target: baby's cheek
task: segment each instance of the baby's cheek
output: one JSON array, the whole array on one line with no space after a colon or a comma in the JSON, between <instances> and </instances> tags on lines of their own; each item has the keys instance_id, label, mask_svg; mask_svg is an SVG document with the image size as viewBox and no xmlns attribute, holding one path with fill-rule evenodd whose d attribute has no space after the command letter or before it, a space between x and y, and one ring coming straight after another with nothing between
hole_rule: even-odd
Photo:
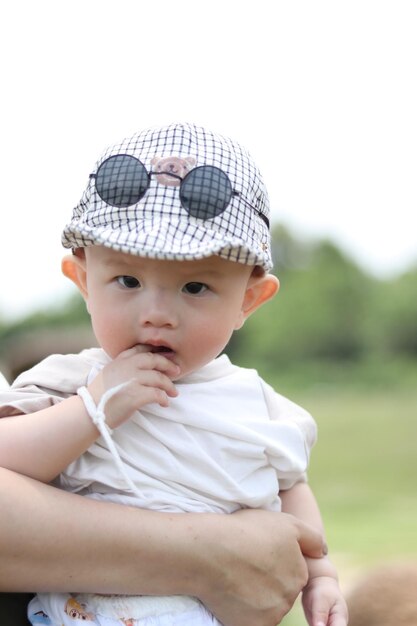
<instances>
[{"instance_id":1,"label":"baby's cheek","mask_svg":"<svg viewBox=\"0 0 417 626\"><path fill-rule=\"evenodd\" d=\"M123 351L131 347L129 340L127 331L128 327L126 323L116 315L110 316L100 316L97 318L93 318L93 330L98 343L110 357L114 358Z\"/></svg>"},{"instance_id":2,"label":"baby's cheek","mask_svg":"<svg viewBox=\"0 0 417 626\"><path fill-rule=\"evenodd\" d=\"M203 328L196 339L196 345L200 346L200 349L204 349L210 358L215 358L222 351L229 341L233 331L229 325L223 325L221 319L216 323L212 323Z\"/></svg>"}]
</instances>

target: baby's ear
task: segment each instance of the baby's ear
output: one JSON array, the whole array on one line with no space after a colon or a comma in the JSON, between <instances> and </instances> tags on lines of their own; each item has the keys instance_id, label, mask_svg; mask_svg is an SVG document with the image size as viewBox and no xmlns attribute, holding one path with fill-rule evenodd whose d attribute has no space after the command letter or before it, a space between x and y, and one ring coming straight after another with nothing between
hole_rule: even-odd
<instances>
[{"instance_id":1,"label":"baby's ear","mask_svg":"<svg viewBox=\"0 0 417 626\"><path fill-rule=\"evenodd\" d=\"M86 260L84 254L66 255L62 260L61 267L63 274L73 282L78 288L85 301L88 295L87 289L86 270Z\"/></svg>"},{"instance_id":2,"label":"baby's ear","mask_svg":"<svg viewBox=\"0 0 417 626\"><path fill-rule=\"evenodd\" d=\"M257 310L260 306L274 297L278 293L280 285L278 278L270 274L258 276L254 273L249 280L242 305L240 321L236 327L236 329L240 328L248 317Z\"/></svg>"}]
</instances>

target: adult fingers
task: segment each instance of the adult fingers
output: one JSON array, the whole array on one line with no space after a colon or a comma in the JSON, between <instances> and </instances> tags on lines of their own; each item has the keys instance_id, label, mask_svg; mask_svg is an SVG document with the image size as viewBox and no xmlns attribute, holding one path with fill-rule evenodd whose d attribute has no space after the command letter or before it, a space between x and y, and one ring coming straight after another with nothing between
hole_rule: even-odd
<instances>
[{"instance_id":1,"label":"adult fingers","mask_svg":"<svg viewBox=\"0 0 417 626\"><path fill-rule=\"evenodd\" d=\"M328 551L327 545L321 532L303 521L296 519L297 536L298 542L303 555L315 558L319 558L325 556Z\"/></svg>"}]
</instances>

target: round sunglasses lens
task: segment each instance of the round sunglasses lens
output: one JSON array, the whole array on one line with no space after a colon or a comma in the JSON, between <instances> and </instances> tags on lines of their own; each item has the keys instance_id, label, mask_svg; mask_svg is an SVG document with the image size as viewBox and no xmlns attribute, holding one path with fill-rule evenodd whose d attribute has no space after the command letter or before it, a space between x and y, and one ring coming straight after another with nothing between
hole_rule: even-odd
<instances>
[{"instance_id":1,"label":"round sunglasses lens","mask_svg":"<svg viewBox=\"0 0 417 626\"><path fill-rule=\"evenodd\" d=\"M135 204L142 198L149 186L149 176L144 166L139 160L132 156L126 155L115 155L107 159L102 163L97 172L95 181L96 189L101 199L108 204L114 206L121 208Z\"/></svg>"},{"instance_id":2,"label":"round sunglasses lens","mask_svg":"<svg viewBox=\"0 0 417 626\"><path fill-rule=\"evenodd\" d=\"M208 219L216 217L224 211L230 202L232 195L232 188L230 180L224 172L215 166L200 166L190 171L181 183L180 192L180 198L182 206L186 209L191 216L201 219Z\"/></svg>"}]
</instances>

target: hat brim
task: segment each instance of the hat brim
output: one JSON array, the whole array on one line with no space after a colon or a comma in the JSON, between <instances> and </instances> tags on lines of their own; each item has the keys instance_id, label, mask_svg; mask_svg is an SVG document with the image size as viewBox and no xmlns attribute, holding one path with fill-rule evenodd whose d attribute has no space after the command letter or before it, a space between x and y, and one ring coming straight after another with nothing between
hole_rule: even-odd
<instances>
[{"instance_id":1,"label":"hat brim","mask_svg":"<svg viewBox=\"0 0 417 626\"><path fill-rule=\"evenodd\" d=\"M246 242L239 238L230 236L211 227L207 221L202 226L200 222L192 223L188 220L180 220L157 219L145 219L135 223L134 228L127 222L118 228L112 228L108 226L94 226L78 223L70 223L64 231L62 239L64 247L72 249L94 245L102 245L116 250L135 255L164 260L194 260L216 255L232 261L250 265L261 265L267 272L272 266L268 251L262 249L252 242L250 248Z\"/></svg>"}]
</instances>

